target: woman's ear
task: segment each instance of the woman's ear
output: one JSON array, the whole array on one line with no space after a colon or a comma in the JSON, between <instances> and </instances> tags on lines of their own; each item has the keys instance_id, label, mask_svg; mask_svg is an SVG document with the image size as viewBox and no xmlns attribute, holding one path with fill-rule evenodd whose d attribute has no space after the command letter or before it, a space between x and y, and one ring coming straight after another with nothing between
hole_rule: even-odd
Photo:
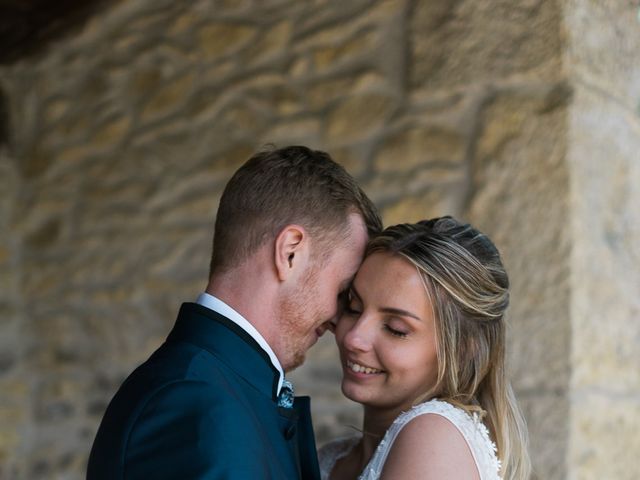
<instances>
[{"instance_id":1,"label":"woman's ear","mask_svg":"<svg viewBox=\"0 0 640 480\"><path fill-rule=\"evenodd\" d=\"M306 263L308 246L308 235L305 229L298 225L286 225L280 232L276 238L274 245L274 261L277 274L279 280L283 281L287 280L290 276L300 270L300 267L304 268Z\"/></svg>"}]
</instances>

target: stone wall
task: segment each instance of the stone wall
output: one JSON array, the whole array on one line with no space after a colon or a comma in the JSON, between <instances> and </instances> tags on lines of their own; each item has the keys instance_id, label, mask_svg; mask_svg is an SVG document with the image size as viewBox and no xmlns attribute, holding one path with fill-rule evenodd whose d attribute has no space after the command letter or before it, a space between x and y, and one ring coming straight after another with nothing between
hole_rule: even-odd
<instances>
[{"instance_id":1,"label":"stone wall","mask_svg":"<svg viewBox=\"0 0 640 480\"><path fill-rule=\"evenodd\" d=\"M0 69L0 93L6 106L0 113L0 478L82 478L86 457L104 408L124 377L162 342L182 301L193 299L205 286L213 221L219 194L230 174L254 151L267 143L302 143L328 151L358 178L389 224L449 213L466 218L491 235L503 252L513 282L513 305L510 312L510 364L517 392L529 420L536 479L604 478L614 457L620 466L613 478L635 478L639 472L629 452L637 452L639 373L637 287L640 273L638 199L640 128L636 106L640 97L640 73L632 60L639 50L639 25L631 4L577 0L307 1L208 1L131 0L111 3L76 33L48 46L44 52ZM359 408L343 399L338 386L340 371L331 337L325 336L294 376L298 391L313 395L317 437L322 442L359 424ZM616 431L630 448L619 450Z\"/></svg>"},{"instance_id":2,"label":"stone wall","mask_svg":"<svg viewBox=\"0 0 640 480\"><path fill-rule=\"evenodd\" d=\"M571 413L569 431L569 479L636 478L640 472L637 453L640 449L640 214L640 64L640 13L636 2L603 2L569 1L567 7L566 21L570 47L566 53L570 81L575 87L575 98L570 112L568 161L572 172L570 201L572 213L568 226L572 232L571 279L571 316L572 338Z\"/></svg>"}]
</instances>

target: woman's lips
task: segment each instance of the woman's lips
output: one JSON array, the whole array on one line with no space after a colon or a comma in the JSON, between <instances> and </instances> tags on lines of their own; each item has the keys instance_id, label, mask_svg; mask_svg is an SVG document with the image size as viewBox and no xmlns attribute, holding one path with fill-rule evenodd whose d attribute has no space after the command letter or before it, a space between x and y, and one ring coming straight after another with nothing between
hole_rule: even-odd
<instances>
[{"instance_id":1,"label":"woman's lips","mask_svg":"<svg viewBox=\"0 0 640 480\"><path fill-rule=\"evenodd\" d=\"M365 375L369 376L378 375L385 372L382 370L371 367L349 360L347 360L346 363L347 369L351 372L357 374Z\"/></svg>"}]
</instances>

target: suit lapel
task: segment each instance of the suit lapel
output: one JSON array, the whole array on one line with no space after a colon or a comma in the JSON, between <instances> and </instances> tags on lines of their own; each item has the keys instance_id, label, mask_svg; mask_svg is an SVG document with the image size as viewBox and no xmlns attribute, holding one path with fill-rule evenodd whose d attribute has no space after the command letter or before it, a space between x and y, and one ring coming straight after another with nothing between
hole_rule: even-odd
<instances>
[{"instance_id":1,"label":"suit lapel","mask_svg":"<svg viewBox=\"0 0 640 480\"><path fill-rule=\"evenodd\" d=\"M223 362L238 375L275 401L277 396L279 372L272 364L268 355L250 335L235 323L227 318L203 306L193 303L184 303L181 308L175 325L167 339L167 343L178 342L188 342L210 352Z\"/></svg>"},{"instance_id":2,"label":"suit lapel","mask_svg":"<svg viewBox=\"0 0 640 480\"><path fill-rule=\"evenodd\" d=\"M320 476L315 439L312 423L310 408L310 398L306 396L295 398L294 409L297 413L298 454L300 459L300 466L301 478L304 480L320 480Z\"/></svg>"}]
</instances>

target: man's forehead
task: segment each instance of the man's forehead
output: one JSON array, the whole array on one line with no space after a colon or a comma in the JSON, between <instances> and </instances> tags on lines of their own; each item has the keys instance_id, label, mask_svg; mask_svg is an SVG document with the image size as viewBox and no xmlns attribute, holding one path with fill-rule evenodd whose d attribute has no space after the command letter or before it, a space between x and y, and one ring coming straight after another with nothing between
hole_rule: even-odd
<instances>
[{"instance_id":1,"label":"man's forehead","mask_svg":"<svg viewBox=\"0 0 640 480\"><path fill-rule=\"evenodd\" d=\"M341 267L342 272L341 272L344 277L341 283L341 289L345 289L349 287L353 281L359 268L362 263L364 259L363 254L363 249L353 246L349 253L349 258L341 264L340 269Z\"/></svg>"}]
</instances>

